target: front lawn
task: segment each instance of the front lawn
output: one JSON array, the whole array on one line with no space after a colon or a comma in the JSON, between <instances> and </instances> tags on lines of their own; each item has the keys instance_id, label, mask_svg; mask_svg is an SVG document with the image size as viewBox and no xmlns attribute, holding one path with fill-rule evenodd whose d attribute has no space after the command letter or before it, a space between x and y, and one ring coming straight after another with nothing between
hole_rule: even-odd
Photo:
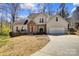
<instances>
[{"instance_id":1,"label":"front lawn","mask_svg":"<svg viewBox=\"0 0 79 59\"><path fill-rule=\"evenodd\" d=\"M0 56L25 56L30 55L34 53L45 46L49 41L49 39L47 35L23 35L25 36L20 36L7 39L4 39L4 37L1 37L3 40L2 39L3 43L1 44L5 45L0 48ZM5 43L7 44L2 44L4 43ZM8 38L7 36L6 38Z\"/></svg>"},{"instance_id":2,"label":"front lawn","mask_svg":"<svg viewBox=\"0 0 79 59\"><path fill-rule=\"evenodd\" d=\"M5 45L8 41L9 37L10 39L9 35L0 35L0 48Z\"/></svg>"}]
</instances>

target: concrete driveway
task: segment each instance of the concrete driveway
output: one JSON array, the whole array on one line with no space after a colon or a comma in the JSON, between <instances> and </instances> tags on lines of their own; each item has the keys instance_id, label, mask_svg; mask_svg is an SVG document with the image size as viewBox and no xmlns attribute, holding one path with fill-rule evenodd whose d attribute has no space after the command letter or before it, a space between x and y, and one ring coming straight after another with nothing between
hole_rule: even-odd
<instances>
[{"instance_id":1,"label":"concrete driveway","mask_svg":"<svg viewBox=\"0 0 79 59\"><path fill-rule=\"evenodd\" d=\"M79 55L79 36L73 35L68 35L56 36L48 35L48 36L50 39L49 43L44 47L35 53L31 55L33 56L74 56L72 55L76 56Z\"/></svg>"}]
</instances>

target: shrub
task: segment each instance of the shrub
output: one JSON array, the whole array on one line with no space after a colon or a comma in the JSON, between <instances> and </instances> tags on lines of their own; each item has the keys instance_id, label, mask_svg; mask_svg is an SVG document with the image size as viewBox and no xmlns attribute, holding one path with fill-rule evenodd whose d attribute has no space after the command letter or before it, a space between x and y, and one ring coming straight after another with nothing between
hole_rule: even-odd
<instances>
[{"instance_id":1,"label":"shrub","mask_svg":"<svg viewBox=\"0 0 79 59\"><path fill-rule=\"evenodd\" d=\"M69 32L71 33L70 34L75 35L77 34L73 32Z\"/></svg>"},{"instance_id":2,"label":"shrub","mask_svg":"<svg viewBox=\"0 0 79 59\"><path fill-rule=\"evenodd\" d=\"M15 33L13 32L9 32L9 35L12 37L19 36L21 34L19 32Z\"/></svg>"},{"instance_id":3,"label":"shrub","mask_svg":"<svg viewBox=\"0 0 79 59\"><path fill-rule=\"evenodd\" d=\"M4 23L3 24L2 28L0 26L0 29L2 29L2 31L1 33L0 31L0 35L9 35L9 33L11 30L9 26Z\"/></svg>"},{"instance_id":4,"label":"shrub","mask_svg":"<svg viewBox=\"0 0 79 59\"><path fill-rule=\"evenodd\" d=\"M70 28L69 31L72 32L76 32L76 30L72 28Z\"/></svg>"}]
</instances>

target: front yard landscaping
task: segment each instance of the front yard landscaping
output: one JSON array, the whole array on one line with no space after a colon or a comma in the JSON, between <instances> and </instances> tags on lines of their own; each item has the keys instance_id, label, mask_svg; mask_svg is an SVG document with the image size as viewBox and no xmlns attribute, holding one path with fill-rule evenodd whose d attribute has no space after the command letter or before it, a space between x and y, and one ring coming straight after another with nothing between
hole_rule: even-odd
<instances>
[{"instance_id":1,"label":"front yard landscaping","mask_svg":"<svg viewBox=\"0 0 79 59\"><path fill-rule=\"evenodd\" d=\"M42 48L49 42L49 39L47 35L23 35L25 36L20 36L11 38L5 39L5 41L4 44L5 42L7 43L2 45L1 47L0 45L0 56L23 56L30 55Z\"/></svg>"}]
</instances>

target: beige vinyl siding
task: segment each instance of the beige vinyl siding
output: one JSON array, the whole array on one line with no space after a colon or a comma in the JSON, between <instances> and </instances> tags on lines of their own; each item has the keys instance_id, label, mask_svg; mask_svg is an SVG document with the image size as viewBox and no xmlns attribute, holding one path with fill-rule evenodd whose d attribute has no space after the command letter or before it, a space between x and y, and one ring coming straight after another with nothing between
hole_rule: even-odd
<instances>
[{"instance_id":1,"label":"beige vinyl siding","mask_svg":"<svg viewBox=\"0 0 79 59\"><path fill-rule=\"evenodd\" d=\"M23 29L27 30L27 25L15 25L13 29L14 32L16 32L16 27L18 27L18 30L21 30L23 26Z\"/></svg>"},{"instance_id":2,"label":"beige vinyl siding","mask_svg":"<svg viewBox=\"0 0 79 59\"><path fill-rule=\"evenodd\" d=\"M58 27L60 32L64 32L68 30L68 22L64 19L57 15L55 17L51 18L49 22L47 24L47 33L51 32L51 33L55 31L55 28L58 32ZM56 21L56 17L58 17L58 21ZM61 29L61 30L60 31L60 29Z\"/></svg>"}]
</instances>

